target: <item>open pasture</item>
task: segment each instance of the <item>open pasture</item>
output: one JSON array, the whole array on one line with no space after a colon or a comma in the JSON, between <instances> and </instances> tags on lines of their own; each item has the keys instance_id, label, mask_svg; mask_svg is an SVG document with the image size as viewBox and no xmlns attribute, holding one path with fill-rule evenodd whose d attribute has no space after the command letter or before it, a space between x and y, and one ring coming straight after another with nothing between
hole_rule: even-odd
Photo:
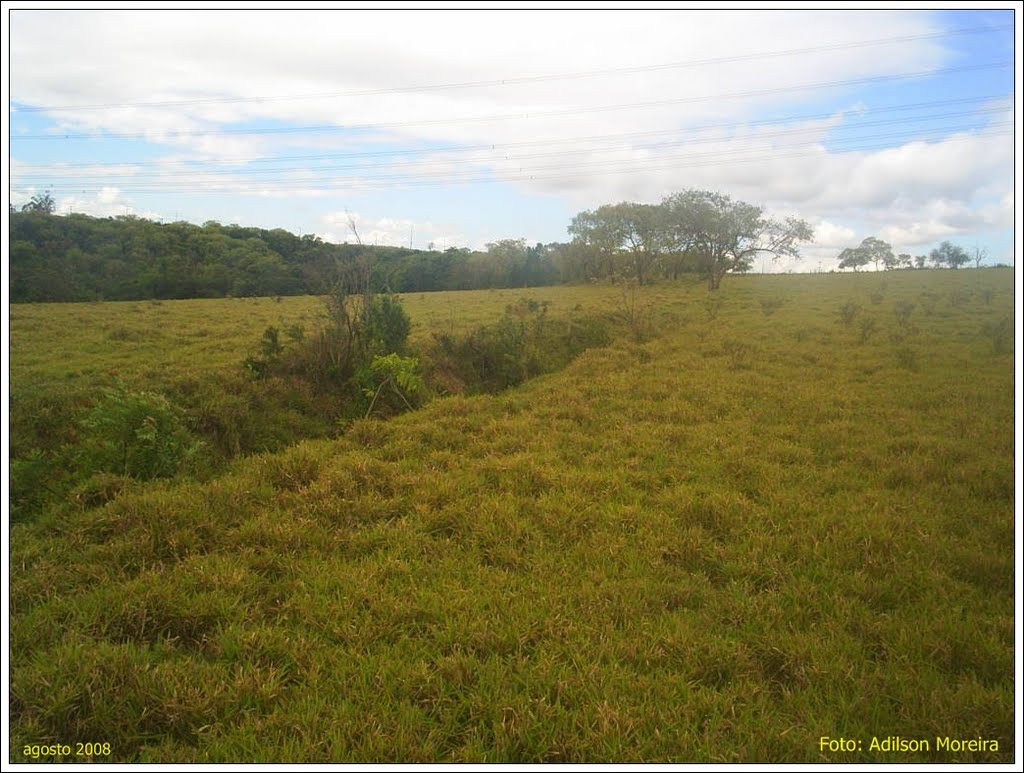
<instances>
[{"instance_id":1,"label":"open pasture","mask_svg":"<svg viewBox=\"0 0 1024 773\"><path fill-rule=\"evenodd\" d=\"M11 747L14 760L30 758L33 744L110 743L108 761L430 762L698 762L1013 761L1014 436L1012 271L990 269L841 275L727 277L717 295L696 284L657 284L632 295L612 286L418 295L403 299L413 321L413 345L437 330L492 320L522 296L550 302L550 313L616 311L636 333L581 355L564 369L498 395L448 396L392 420L357 420L342 435L237 459L208 481L181 479L134 485L101 507L82 507L11 529ZM117 372L126 382L159 392L236 367L267 325L312 322L313 298L13 307L11 314L12 397L86 396ZM891 736L918 742L914 750L871 749ZM855 740L853 749L833 751L821 738ZM940 742L946 739L986 741L984 749Z\"/></svg>"}]
</instances>

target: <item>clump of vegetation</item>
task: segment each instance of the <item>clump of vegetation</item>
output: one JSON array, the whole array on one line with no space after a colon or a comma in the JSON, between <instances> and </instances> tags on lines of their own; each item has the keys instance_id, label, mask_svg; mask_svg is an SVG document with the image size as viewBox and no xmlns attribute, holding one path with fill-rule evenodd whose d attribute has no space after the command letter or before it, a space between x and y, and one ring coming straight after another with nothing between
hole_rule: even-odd
<instances>
[{"instance_id":1,"label":"clump of vegetation","mask_svg":"<svg viewBox=\"0 0 1024 773\"><path fill-rule=\"evenodd\" d=\"M402 357L395 352L387 355L375 357L368 368L376 387L364 387L363 392L370 401L364 418L369 418L385 390L399 400L406 410L414 410L414 402L419 402L427 390L420 371L418 359L413 357ZM395 407L390 405L391 412L395 412Z\"/></svg>"},{"instance_id":2,"label":"clump of vegetation","mask_svg":"<svg viewBox=\"0 0 1024 773\"><path fill-rule=\"evenodd\" d=\"M719 297L705 298L702 305L703 305L708 321L714 321L718 316L722 307L722 302Z\"/></svg>"},{"instance_id":3,"label":"clump of vegetation","mask_svg":"<svg viewBox=\"0 0 1024 773\"><path fill-rule=\"evenodd\" d=\"M443 391L497 392L524 382L530 378L559 369L585 349L607 345L612 340L607 324L598 318L578 317L555 320L547 319L547 306L524 300L514 306L507 308L504 317L494 324L478 326L467 334L435 333L429 356L431 362L430 379Z\"/></svg>"},{"instance_id":4,"label":"clump of vegetation","mask_svg":"<svg viewBox=\"0 0 1024 773\"><path fill-rule=\"evenodd\" d=\"M913 349L908 347L901 347L895 351L896 360L900 367L904 368L911 371L917 371L919 366L919 361L917 352Z\"/></svg>"},{"instance_id":5,"label":"clump of vegetation","mask_svg":"<svg viewBox=\"0 0 1024 773\"><path fill-rule=\"evenodd\" d=\"M894 306L894 315L897 321L901 325L906 326L909 322L911 316L916 307L916 303L912 301L898 301Z\"/></svg>"},{"instance_id":6,"label":"clump of vegetation","mask_svg":"<svg viewBox=\"0 0 1024 773\"><path fill-rule=\"evenodd\" d=\"M291 325L284 330L288 342L282 342L279 328L270 325L264 332L257 355L250 356L243 363L245 369L254 379L263 380L274 378L303 383L315 392L327 396L342 416L359 415L365 398L371 399L368 412L373 410L383 388L391 384L394 392L408 403L411 392L404 394L401 389L412 386L415 359L401 357L406 351L411 322L398 297L392 294L373 292L370 267L367 263L355 263L340 271L325 298L317 326L309 336L303 326Z\"/></svg>"},{"instance_id":7,"label":"clump of vegetation","mask_svg":"<svg viewBox=\"0 0 1024 773\"><path fill-rule=\"evenodd\" d=\"M765 316L769 316L783 306L785 302L784 298L780 297L774 297L760 300L760 305L762 312Z\"/></svg>"},{"instance_id":8,"label":"clump of vegetation","mask_svg":"<svg viewBox=\"0 0 1024 773\"><path fill-rule=\"evenodd\" d=\"M852 301L847 301L838 311L840 322L847 327L851 326L861 309L860 305Z\"/></svg>"},{"instance_id":9,"label":"clump of vegetation","mask_svg":"<svg viewBox=\"0 0 1024 773\"><path fill-rule=\"evenodd\" d=\"M858 340L861 344L867 343L874 335L878 328L877 321L872 317L866 317L861 319L858 325L858 331L859 335Z\"/></svg>"},{"instance_id":10,"label":"clump of vegetation","mask_svg":"<svg viewBox=\"0 0 1024 773\"><path fill-rule=\"evenodd\" d=\"M751 344L740 340L731 339L724 342L722 346L723 351L729 359L731 368L735 370L750 368L755 354L755 349Z\"/></svg>"},{"instance_id":11,"label":"clump of vegetation","mask_svg":"<svg viewBox=\"0 0 1024 773\"><path fill-rule=\"evenodd\" d=\"M650 303L645 301L641 295L639 282L631 277L626 279L616 278L620 291L618 306L618 312L626 324L633 340L639 343L649 338L652 333L651 320L651 308Z\"/></svg>"},{"instance_id":12,"label":"clump of vegetation","mask_svg":"<svg viewBox=\"0 0 1024 773\"><path fill-rule=\"evenodd\" d=\"M188 430L182 411L173 405L163 396L155 393L129 391L123 383L117 383L115 387L107 391L81 422L82 433L75 452L82 470L120 475L141 480L174 476L191 460L195 458L202 445Z\"/></svg>"},{"instance_id":13,"label":"clump of vegetation","mask_svg":"<svg viewBox=\"0 0 1024 773\"><path fill-rule=\"evenodd\" d=\"M1004 354L1013 350L1013 328L1010 316L1004 316L998 320L986 322L982 328L982 333L992 342L992 349L995 354Z\"/></svg>"}]
</instances>

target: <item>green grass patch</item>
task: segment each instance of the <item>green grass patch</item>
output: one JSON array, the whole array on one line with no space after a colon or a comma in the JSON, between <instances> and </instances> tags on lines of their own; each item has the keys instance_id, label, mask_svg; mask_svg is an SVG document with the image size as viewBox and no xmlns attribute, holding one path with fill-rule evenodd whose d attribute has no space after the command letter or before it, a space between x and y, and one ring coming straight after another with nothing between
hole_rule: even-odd
<instances>
[{"instance_id":1,"label":"green grass patch","mask_svg":"<svg viewBox=\"0 0 1024 773\"><path fill-rule=\"evenodd\" d=\"M110 742L110 762L1011 762L1014 758L1014 420L1012 351L998 351L988 330L1007 314L1013 296L1010 271L894 271L876 304L877 276L729 277L709 313L706 290L687 285L655 285L641 290L656 335L623 336L500 394L455 394L391 419L360 418L338 436L238 458L210 479L95 480L84 504L11 529L11 760L33 744ZM427 344L435 332L457 337L498 321L524 294L505 291L409 298L414 337ZM616 317L616 288L549 288L529 295L549 302L548 318L570 326L575 308ZM64 383L51 345L50 358L12 368L13 388ZM222 301L254 311L242 341L251 342L298 298L280 302ZM929 751L873 752L870 741L891 736L930 740ZM994 739L999 750L939 750L937 737ZM135 383L162 392L144 376L169 352L133 358ZM19 306L12 315L12 354L16 363L29 335ZM822 736L861 740L850 753L821 748ZM201 302L167 302L137 315L170 313ZM113 344L103 326L128 322L90 320L103 347ZM92 314L93 306L51 309L51 315ZM198 389L211 362L194 357ZM861 315L878 321L868 337L857 326ZM200 326L242 324L212 314ZM840 311L851 302L860 307L848 325ZM181 333L190 346L218 340Z\"/></svg>"}]
</instances>

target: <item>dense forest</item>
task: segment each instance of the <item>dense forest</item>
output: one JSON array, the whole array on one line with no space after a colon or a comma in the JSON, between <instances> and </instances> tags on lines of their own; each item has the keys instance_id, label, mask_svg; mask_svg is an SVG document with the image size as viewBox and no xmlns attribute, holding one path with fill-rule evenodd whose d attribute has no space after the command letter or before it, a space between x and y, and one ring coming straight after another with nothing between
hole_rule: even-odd
<instances>
[{"instance_id":1,"label":"dense forest","mask_svg":"<svg viewBox=\"0 0 1024 773\"><path fill-rule=\"evenodd\" d=\"M372 284L375 291L398 292L533 287L630 275L642 284L657 276L676 278L682 273L699 272L715 290L725 273L749 271L756 254L796 256L796 243L812 238L808 224L793 217L782 223L763 216L763 209L714 192L690 190L672 195L658 205L625 202L579 213L568 226L572 242L528 245L525 239L505 239L487 244L483 253L453 247L442 252L390 247L327 243L316 235L208 222L200 226L186 222L164 224L132 216L97 218L80 214L57 216L50 195L37 196L19 211L10 211L10 285L12 302L38 302L169 299L322 294L329 291L340 266L349 265L358 257L372 267Z\"/></svg>"},{"instance_id":2,"label":"dense forest","mask_svg":"<svg viewBox=\"0 0 1024 773\"><path fill-rule=\"evenodd\" d=\"M640 284L659 278L677 279L681 274L695 273L707 280L709 290L716 290L725 274L750 271L755 258L799 257L798 246L814 239L810 225L800 218L772 219L761 208L712 191L686 190L667 196L659 205L621 202L578 213L567 226L571 242L528 245L525 239L504 239L487 244L484 252L457 248L424 251L390 246L327 243L317 235L207 222L200 226L186 222L164 224L132 216L97 218L80 214L57 216L50 195L37 196L19 211L10 210L10 296L12 302L41 302L168 299L325 294L331 290L340 270L358 260L370 269L372 291L389 293L534 287L630 276ZM927 263L955 268L973 261L977 267L987 258L987 250L976 248L973 254L947 241L929 255L898 254L888 243L870 236L838 255L840 270L875 264L875 269L924 268Z\"/></svg>"},{"instance_id":3,"label":"dense forest","mask_svg":"<svg viewBox=\"0 0 1024 773\"><path fill-rule=\"evenodd\" d=\"M39 302L199 298L208 297L322 294L335 265L366 253L372 257L377 287L395 292L535 286L554 284L568 279L552 259L558 245L527 246L524 240L505 240L489 245L486 253L454 248L441 252L352 244L331 244L312 234L299 236L279 228L270 230L209 222L201 226L185 222L164 224L131 216L99 218L78 214L60 216L36 210L10 213L10 289L12 302Z\"/></svg>"}]
</instances>

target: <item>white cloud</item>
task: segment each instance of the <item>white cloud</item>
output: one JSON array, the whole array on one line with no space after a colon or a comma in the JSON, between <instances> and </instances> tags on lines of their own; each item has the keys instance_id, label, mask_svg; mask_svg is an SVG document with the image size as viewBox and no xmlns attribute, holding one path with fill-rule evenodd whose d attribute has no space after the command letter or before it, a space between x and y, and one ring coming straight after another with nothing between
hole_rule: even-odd
<instances>
[{"instance_id":1,"label":"white cloud","mask_svg":"<svg viewBox=\"0 0 1024 773\"><path fill-rule=\"evenodd\" d=\"M152 210L139 210L132 203L118 188L111 186L106 186L94 195L70 195L55 197L56 211L61 214L70 213L85 214L97 217L114 217L128 215L155 220L160 219L160 215Z\"/></svg>"},{"instance_id":2,"label":"white cloud","mask_svg":"<svg viewBox=\"0 0 1024 773\"><path fill-rule=\"evenodd\" d=\"M380 245L408 247L411 241L415 249L426 249L431 242L436 249L467 246L467 237L453 224L437 224L430 221L418 221L410 219L387 217L367 217L355 212L331 212L319 218L325 230L317 234L326 241L338 243L355 243L357 239L350 226L349 218L354 222L358 237L364 245Z\"/></svg>"},{"instance_id":3,"label":"white cloud","mask_svg":"<svg viewBox=\"0 0 1024 773\"><path fill-rule=\"evenodd\" d=\"M818 224L819 253L879 232L908 243L1006 222L1014 207L1005 190L1012 184L1013 138L990 132L903 143L884 150L844 151L828 138L873 107L851 88L803 89L792 86L925 71L958 63L950 41L926 36L941 30L937 15L889 9L874 11L442 11L14 11L11 15L11 100L26 105L119 105L110 109L51 112L57 131L140 134L169 150L156 169L126 164L121 177L89 167L66 173L69 180L101 180L67 201L96 208L125 206L131 191L143 185L193 193L211 191L276 200L305 199L331 210L358 195L492 174L524 195L549 195L578 210L624 199L651 201L685 187L716 189L775 211L796 212ZM360 223L366 243L408 244L411 224L416 245L455 239L465 228L438 224L389 207L374 206L395 216ZM370 148L421 148L447 145L486 146L477 150L278 162L260 167L236 163L203 172L185 161L356 152ZM210 132L294 126L377 127L372 130L279 134ZM321 218L325 238L352 239L336 211ZM394 88L441 84L475 84L497 80L503 84L398 92ZM485 201L498 186L465 188L466 195ZM607 71L676 62L692 64L639 72ZM898 45L857 45L858 41L903 37ZM104 201L104 186L124 191L118 201ZM547 76L601 71L601 77L553 78ZM507 237L528 227L520 224L502 229ZM802 49L799 55L751 55ZM598 138L656 131L663 135ZM798 121L777 116L826 115ZM157 102L179 102L172 106L130 106Z\"/></svg>"}]
</instances>

